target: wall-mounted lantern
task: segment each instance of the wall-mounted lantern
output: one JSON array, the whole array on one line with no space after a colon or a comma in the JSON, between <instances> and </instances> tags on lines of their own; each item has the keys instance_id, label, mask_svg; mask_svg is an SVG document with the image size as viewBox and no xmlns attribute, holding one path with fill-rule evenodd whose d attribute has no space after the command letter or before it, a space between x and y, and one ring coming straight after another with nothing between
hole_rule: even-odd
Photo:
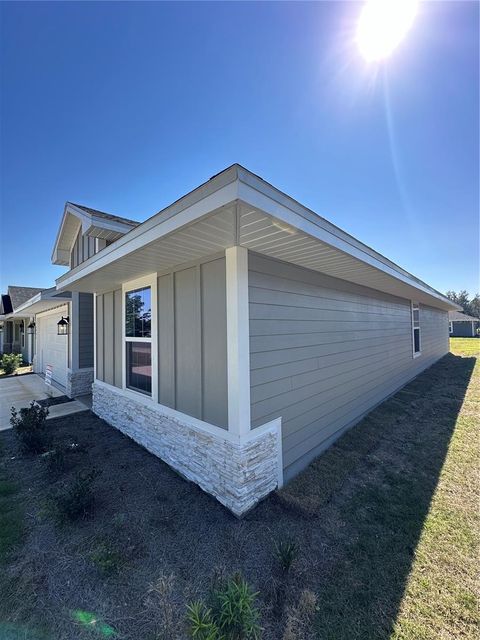
<instances>
[{"instance_id":1,"label":"wall-mounted lantern","mask_svg":"<svg viewBox=\"0 0 480 640\"><path fill-rule=\"evenodd\" d=\"M32 335L35 333L35 326L36 326L34 321L32 321L27 327L27 334Z\"/></svg>"},{"instance_id":2,"label":"wall-mounted lantern","mask_svg":"<svg viewBox=\"0 0 480 640\"><path fill-rule=\"evenodd\" d=\"M68 333L69 321L69 315L65 318L62 316L60 321L57 324L57 334L60 335L67 335Z\"/></svg>"}]
</instances>

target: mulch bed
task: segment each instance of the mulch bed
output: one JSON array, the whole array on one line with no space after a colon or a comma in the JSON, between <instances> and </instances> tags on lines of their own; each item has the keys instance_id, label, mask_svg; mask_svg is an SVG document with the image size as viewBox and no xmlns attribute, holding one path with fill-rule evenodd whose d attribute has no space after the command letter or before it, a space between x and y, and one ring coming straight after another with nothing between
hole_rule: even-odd
<instances>
[{"instance_id":1,"label":"mulch bed","mask_svg":"<svg viewBox=\"0 0 480 640\"><path fill-rule=\"evenodd\" d=\"M62 404L74 401L69 396L64 395L62 396L54 397L37 400L36 399L36 403L42 407L48 407Z\"/></svg>"},{"instance_id":2,"label":"mulch bed","mask_svg":"<svg viewBox=\"0 0 480 640\"><path fill-rule=\"evenodd\" d=\"M4 471L19 487L27 516L25 540L7 567L8 591L0 599L0 621L22 628L28 627L25 637L34 638L39 629L48 629L46 637L64 640L103 637L94 630L104 624L124 640L186 639L185 608L188 602L205 597L219 578L241 572L258 595L264 640L312 640L314 630L290 624L295 616L300 616L297 605L304 589L319 593L329 583L356 531L355 519L350 512L356 496L372 483L381 483L385 468L408 474L411 447L418 447L417 436L439 409L431 399L441 380L446 383L460 365L447 358L407 386L400 402L396 396L376 410L281 492L270 496L240 521L211 497L176 474L166 464L88 411L47 421L55 442L68 448L66 471L56 475L49 472L42 457L19 454L13 431L1 432ZM96 469L94 513L84 519L58 527L44 509L49 497L80 473ZM279 540L294 540L300 551L288 574L282 573L274 549ZM116 571L106 576L93 559L99 548L108 543L118 551ZM389 602L378 605L386 622L398 603ZM413 403L407 392L418 393ZM287 635L287 626L298 630ZM363 594L367 586L357 585ZM380 535L390 536L387 528Z\"/></svg>"}]
</instances>

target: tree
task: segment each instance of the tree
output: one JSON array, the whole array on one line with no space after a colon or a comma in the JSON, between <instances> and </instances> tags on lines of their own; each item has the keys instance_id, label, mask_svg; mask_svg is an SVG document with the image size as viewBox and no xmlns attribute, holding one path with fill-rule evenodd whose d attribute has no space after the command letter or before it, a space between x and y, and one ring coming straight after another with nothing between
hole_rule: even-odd
<instances>
[{"instance_id":1,"label":"tree","mask_svg":"<svg viewBox=\"0 0 480 640\"><path fill-rule=\"evenodd\" d=\"M462 290L458 292L458 293L452 290L446 291L446 296L451 300L462 307L465 314L480 318L480 294L477 293L472 300L469 299L469 295L466 290Z\"/></svg>"},{"instance_id":2,"label":"tree","mask_svg":"<svg viewBox=\"0 0 480 640\"><path fill-rule=\"evenodd\" d=\"M471 316L480 318L480 294L477 293L471 301L470 304L470 314Z\"/></svg>"}]
</instances>

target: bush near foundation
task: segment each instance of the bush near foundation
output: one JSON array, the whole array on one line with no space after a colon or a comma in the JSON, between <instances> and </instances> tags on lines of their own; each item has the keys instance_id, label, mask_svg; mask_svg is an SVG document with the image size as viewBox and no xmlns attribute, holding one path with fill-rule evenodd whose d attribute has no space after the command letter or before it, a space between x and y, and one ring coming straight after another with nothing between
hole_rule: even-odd
<instances>
[{"instance_id":1,"label":"bush near foundation","mask_svg":"<svg viewBox=\"0 0 480 640\"><path fill-rule=\"evenodd\" d=\"M43 453L49 444L49 438L46 426L46 421L49 411L32 401L28 408L22 408L18 411L12 406L11 413L10 423L20 443L22 449L28 453Z\"/></svg>"},{"instance_id":2,"label":"bush near foundation","mask_svg":"<svg viewBox=\"0 0 480 640\"><path fill-rule=\"evenodd\" d=\"M22 365L23 359L21 354L15 354L3 354L0 361L0 368L4 370L5 375L10 375L14 374L17 369Z\"/></svg>"}]
</instances>

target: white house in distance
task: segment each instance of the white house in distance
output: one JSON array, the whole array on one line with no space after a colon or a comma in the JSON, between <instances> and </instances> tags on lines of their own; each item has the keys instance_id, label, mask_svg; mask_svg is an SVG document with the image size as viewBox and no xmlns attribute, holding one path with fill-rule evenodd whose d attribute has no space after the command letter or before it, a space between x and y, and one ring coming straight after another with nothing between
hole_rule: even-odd
<instances>
[{"instance_id":1,"label":"white house in distance","mask_svg":"<svg viewBox=\"0 0 480 640\"><path fill-rule=\"evenodd\" d=\"M217 498L237 515L243 514L265 495L291 478L376 405L448 352L448 311L459 308L439 292L241 166L233 165L91 256L75 264L57 280L57 290L95 295L95 350L93 410ZM66 265L75 231L59 235L57 251Z\"/></svg>"},{"instance_id":2,"label":"white house in distance","mask_svg":"<svg viewBox=\"0 0 480 640\"><path fill-rule=\"evenodd\" d=\"M34 294L17 307L13 316L28 316L34 320L35 334L35 355L33 359L34 371L41 374L45 373L47 366L51 368L53 382L71 397L91 393L94 368L93 339L93 294L86 292L57 291L53 288L44 290L36 290ZM79 205L67 202L65 208L53 251L52 260L54 264L69 266L73 270L84 261L95 255L111 243L135 227L138 223L101 212Z\"/></svg>"}]
</instances>

